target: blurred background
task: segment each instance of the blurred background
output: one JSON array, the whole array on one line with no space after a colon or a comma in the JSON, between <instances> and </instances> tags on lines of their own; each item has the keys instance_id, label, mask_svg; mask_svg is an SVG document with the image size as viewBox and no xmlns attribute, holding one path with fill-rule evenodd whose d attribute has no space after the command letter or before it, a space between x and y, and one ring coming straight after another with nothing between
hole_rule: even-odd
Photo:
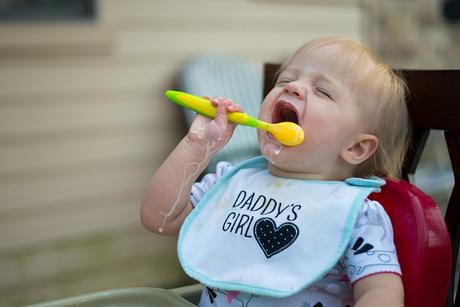
<instances>
[{"instance_id":1,"label":"blurred background","mask_svg":"<svg viewBox=\"0 0 460 307\"><path fill-rule=\"evenodd\" d=\"M211 54L235 56L254 72L251 89L258 93L262 92L261 75L263 62L281 62L306 41L323 35L340 35L363 42L395 68L460 69L460 46L459 1L427 0L328 0L170 0L166 1L140 0L131 1L117 0L72 1L64 0L0 0L0 306L17 306L106 289L145 286L172 288L193 283L183 274L176 257L176 238L151 234L140 225L139 204L149 178L185 132L186 122L181 109L165 100L163 91L182 85L191 73L184 68L196 59ZM442 135L435 132L431 135L418 172L413 180L444 207L454 182Z\"/></svg>"}]
</instances>

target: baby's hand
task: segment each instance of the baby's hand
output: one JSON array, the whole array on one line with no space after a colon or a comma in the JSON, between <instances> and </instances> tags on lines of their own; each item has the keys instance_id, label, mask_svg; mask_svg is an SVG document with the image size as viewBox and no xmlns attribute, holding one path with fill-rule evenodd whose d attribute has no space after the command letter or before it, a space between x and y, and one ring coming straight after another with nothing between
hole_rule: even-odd
<instances>
[{"instance_id":1,"label":"baby's hand","mask_svg":"<svg viewBox=\"0 0 460 307\"><path fill-rule=\"evenodd\" d=\"M187 136L189 140L195 143L206 146L209 151L214 152L222 148L228 141L231 137L236 126L235 124L228 122L227 113L236 112L243 112L242 107L238 104L234 103L231 99L220 97L211 98L205 97L211 101L212 105L216 107L217 109L215 118L213 119L197 114L192 123L191 127Z\"/></svg>"}]
</instances>

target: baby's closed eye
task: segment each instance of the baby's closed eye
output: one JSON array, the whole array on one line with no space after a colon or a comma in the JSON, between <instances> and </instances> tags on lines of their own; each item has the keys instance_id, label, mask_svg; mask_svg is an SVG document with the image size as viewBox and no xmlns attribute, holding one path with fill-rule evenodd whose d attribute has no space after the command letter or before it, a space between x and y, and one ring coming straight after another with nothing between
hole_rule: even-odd
<instances>
[{"instance_id":1,"label":"baby's closed eye","mask_svg":"<svg viewBox=\"0 0 460 307\"><path fill-rule=\"evenodd\" d=\"M283 78L284 79L279 79L276 84L278 86L282 86L294 81L295 80L291 79Z\"/></svg>"},{"instance_id":2,"label":"baby's closed eye","mask_svg":"<svg viewBox=\"0 0 460 307\"><path fill-rule=\"evenodd\" d=\"M331 100L333 100L333 96L330 90L327 89L323 87L316 87L316 90L320 95L325 97Z\"/></svg>"}]
</instances>

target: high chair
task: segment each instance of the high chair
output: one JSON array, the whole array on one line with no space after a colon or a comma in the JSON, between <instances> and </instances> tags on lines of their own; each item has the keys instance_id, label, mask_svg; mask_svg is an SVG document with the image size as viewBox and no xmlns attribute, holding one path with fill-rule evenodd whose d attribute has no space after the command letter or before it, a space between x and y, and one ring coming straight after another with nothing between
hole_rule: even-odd
<instances>
[{"instance_id":1,"label":"high chair","mask_svg":"<svg viewBox=\"0 0 460 307\"><path fill-rule=\"evenodd\" d=\"M441 71L427 70L400 70L406 80L410 94L407 101L413 132L410 149L408 150L403 171L403 180L388 180L381 193L373 193L370 198L379 201L387 211L393 226L396 248L402 271L406 307L417 307L460 306L460 298L454 299L459 292L459 288L455 281L456 264L459 245L460 219L460 187L455 183L444 219L434 200L408 181L408 175L414 173L427 140L430 129L443 130L447 144L456 183L460 182L460 70ZM281 66L277 64L264 64L264 98L274 85L276 74Z\"/></svg>"},{"instance_id":2,"label":"high chair","mask_svg":"<svg viewBox=\"0 0 460 307\"><path fill-rule=\"evenodd\" d=\"M410 93L407 101L413 129L413 135L403 171L403 179L388 180L381 193L374 193L369 197L380 202L385 208L392 222L397 250L402 272L406 307L433 307L448 306L460 307L460 298L455 299L460 290L455 278L460 229L460 187L455 183L444 219L439 209L431 198L415 186L408 182L408 175L414 173L427 140L430 129L443 130L445 135L455 180L460 183L460 98L460 70L440 71L404 70L402 72L406 79ZM179 288L168 291L160 289L146 288L117 289L81 295L69 298L32 305L35 307L110 306L193 306L189 301L196 304L200 295L201 287L197 285L185 290ZM276 73L281 66L277 64L265 64L264 92L265 96L273 86Z\"/></svg>"}]
</instances>

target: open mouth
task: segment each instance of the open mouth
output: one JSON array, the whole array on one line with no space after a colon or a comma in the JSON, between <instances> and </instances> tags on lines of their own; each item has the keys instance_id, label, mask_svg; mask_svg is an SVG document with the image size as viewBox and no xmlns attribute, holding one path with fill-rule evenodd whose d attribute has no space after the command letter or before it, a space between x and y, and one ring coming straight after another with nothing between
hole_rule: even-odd
<instances>
[{"instance_id":1,"label":"open mouth","mask_svg":"<svg viewBox=\"0 0 460 307\"><path fill-rule=\"evenodd\" d=\"M297 112L297 111L294 106L288 103L284 102L279 102L276 106L273 113L272 118L272 123L288 122L292 122L296 124L299 124L299 118Z\"/></svg>"}]
</instances>

